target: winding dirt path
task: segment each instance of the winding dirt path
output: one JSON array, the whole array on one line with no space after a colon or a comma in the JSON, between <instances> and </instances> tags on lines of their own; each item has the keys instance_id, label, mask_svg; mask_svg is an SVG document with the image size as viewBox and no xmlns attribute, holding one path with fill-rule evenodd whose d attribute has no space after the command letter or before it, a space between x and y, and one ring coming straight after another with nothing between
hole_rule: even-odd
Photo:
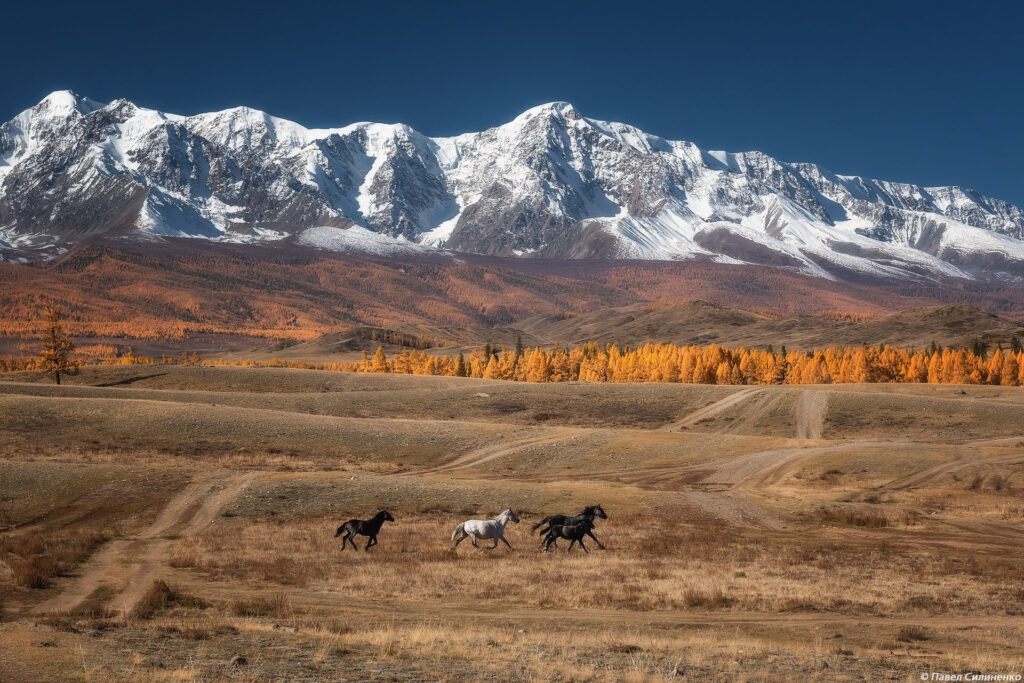
<instances>
[{"instance_id":1,"label":"winding dirt path","mask_svg":"<svg viewBox=\"0 0 1024 683\"><path fill-rule=\"evenodd\" d=\"M661 427L661 431L675 432L691 427L703 420L708 419L762 392L762 390L754 388L749 388L737 391L724 398L714 402L667 425Z\"/></svg>"},{"instance_id":2,"label":"winding dirt path","mask_svg":"<svg viewBox=\"0 0 1024 683\"><path fill-rule=\"evenodd\" d=\"M827 411L828 395L822 391L802 391L797 405L796 420L796 439L818 440L822 439L823 428Z\"/></svg>"},{"instance_id":3,"label":"winding dirt path","mask_svg":"<svg viewBox=\"0 0 1024 683\"><path fill-rule=\"evenodd\" d=\"M135 537L116 539L105 546L84 566L77 578L60 593L38 606L37 611L41 613L73 610L105 583L116 583L124 586L123 590L111 600L109 607L115 612L128 613L159 573L165 569L166 555L175 539L167 536L180 526L180 535L193 535L212 523L223 507L237 496L257 475L256 471L193 481L167 504L150 526ZM128 555L141 548L141 561L133 570L123 562Z\"/></svg>"},{"instance_id":4,"label":"winding dirt path","mask_svg":"<svg viewBox=\"0 0 1024 683\"><path fill-rule=\"evenodd\" d=\"M588 431L583 429L563 427L547 428L543 433L531 435L527 437L502 442L474 450L449 462L424 469L400 473L404 476L413 476L442 473L478 466L526 447L558 441Z\"/></svg>"},{"instance_id":5,"label":"winding dirt path","mask_svg":"<svg viewBox=\"0 0 1024 683\"><path fill-rule=\"evenodd\" d=\"M122 614L127 614L143 596L152 583L165 568L166 557L174 539L162 538L151 542L140 563L124 590L111 601L109 608ZM221 488L205 498L199 508L181 531L180 536L192 536L211 524L223 508L240 494L256 476L255 471L231 476L220 482Z\"/></svg>"},{"instance_id":6,"label":"winding dirt path","mask_svg":"<svg viewBox=\"0 0 1024 683\"><path fill-rule=\"evenodd\" d=\"M972 457L968 455L921 470L891 482L872 492L902 490L922 487L939 480L945 475L967 467L991 465L1010 465L1024 462L1024 454L1020 453L985 457Z\"/></svg>"}]
</instances>

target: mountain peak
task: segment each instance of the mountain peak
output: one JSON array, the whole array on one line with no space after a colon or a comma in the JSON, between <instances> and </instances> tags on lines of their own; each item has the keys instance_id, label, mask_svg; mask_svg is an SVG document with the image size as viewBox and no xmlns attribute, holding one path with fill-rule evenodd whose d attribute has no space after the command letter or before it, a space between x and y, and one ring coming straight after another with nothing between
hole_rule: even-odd
<instances>
[{"instance_id":1,"label":"mountain peak","mask_svg":"<svg viewBox=\"0 0 1024 683\"><path fill-rule=\"evenodd\" d=\"M47 258L88 236L106 233L185 236L220 241L273 243L311 228L359 229L423 244L488 255L572 258L687 259L781 267L835 280L866 276L921 280L940 276L1024 282L1024 211L1008 203L952 187L929 188L829 173L812 164L788 164L758 152L735 154L705 151L690 143L661 139L627 124L584 118L566 101L546 102L489 131L430 139L403 124L359 123L335 129L312 129L246 106L184 117L139 108L119 99L107 106L113 115L84 115L101 105L70 91L57 91L0 128L0 258ZM365 243L349 234L328 243Z\"/></svg>"},{"instance_id":2,"label":"mountain peak","mask_svg":"<svg viewBox=\"0 0 1024 683\"><path fill-rule=\"evenodd\" d=\"M551 114L574 120L582 117L571 103L563 101L554 101L532 107L523 112L517 119L531 118L538 115Z\"/></svg>"},{"instance_id":3,"label":"mountain peak","mask_svg":"<svg viewBox=\"0 0 1024 683\"><path fill-rule=\"evenodd\" d=\"M33 109L37 111L44 111L55 116L66 116L76 112L80 114L86 114L100 108L104 105L89 98L81 96L70 90L58 90L52 92L42 99Z\"/></svg>"}]
</instances>

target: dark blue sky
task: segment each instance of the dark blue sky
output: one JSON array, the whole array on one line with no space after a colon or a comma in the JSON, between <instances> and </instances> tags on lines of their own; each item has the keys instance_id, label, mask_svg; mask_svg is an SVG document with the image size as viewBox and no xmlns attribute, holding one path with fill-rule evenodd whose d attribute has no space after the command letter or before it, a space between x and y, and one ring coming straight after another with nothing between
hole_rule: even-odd
<instances>
[{"instance_id":1,"label":"dark blue sky","mask_svg":"<svg viewBox=\"0 0 1024 683\"><path fill-rule=\"evenodd\" d=\"M359 2L249 2L195 3L186 0L166 3L15 2L6 4L0 15L5 62L0 83L0 119L6 120L53 90L67 88L103 101L123 96L142 105L185 114L247 104L310 126L340 125L358 120L403 121L429 135L454 134L500 124L528 107L551 100L568 100L587 116L627 122L664 137L692 140L707 148L734 151L758 149L788 161L814 161L838 172L928 184L961 184L1024 206L1024 38L1024 9L1017 2L702 2Z\"/></svg>"}]
</instances>

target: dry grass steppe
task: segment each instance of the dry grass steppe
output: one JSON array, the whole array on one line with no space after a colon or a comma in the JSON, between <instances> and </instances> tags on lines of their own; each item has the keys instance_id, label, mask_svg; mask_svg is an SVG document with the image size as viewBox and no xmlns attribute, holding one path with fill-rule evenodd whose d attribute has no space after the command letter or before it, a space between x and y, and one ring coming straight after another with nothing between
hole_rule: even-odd
<instances>
[{"instance_id":1,"label":"dry grass steppe","mask_svg":"<svg viewBox=\"0 0 1024 683\"><path fill-rule=\"evenodd\" d=\"M0 375L0 678L4 680L435 679L565 680L740 679L920 680L922 672L1024 672L1024 388L934 385L842 385L737 387L658 384L532 384L453 378L338 373L287 369L157 365L89 367L57 388L31 372ZM595 529L607 550L542 553L530 527L544 516L599 502L609 513ZM507 532L514 550L451 549L451 531L463 519L493 515L507 506L523 518ZM395 514L371 552L342 552L332 532L345 519L370 516L383 507Z\"/></svg>"}]
</instances>

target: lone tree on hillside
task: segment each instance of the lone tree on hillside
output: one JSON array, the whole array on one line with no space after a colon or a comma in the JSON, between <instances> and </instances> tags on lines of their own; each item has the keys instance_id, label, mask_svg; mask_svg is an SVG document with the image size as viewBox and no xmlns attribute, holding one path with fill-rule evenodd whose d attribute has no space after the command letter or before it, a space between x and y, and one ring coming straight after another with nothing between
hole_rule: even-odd
<instances>
[{"instance_id":1,"label":"lone tree on hillside","mask_svg":"<svg viewBox=\"0 0 1024 683\"><path fill-rule=\"evenodd\" d=\"M64 332L61 323L62 312L50 302L46 302L43 307L45 322L40 353L40 369L47 373L53 373L56 384L60 384L61 373L73 375L78 374L78 362L69 358L70 354L74 349L74 345Z\"/></svg>"}]
</instances>

